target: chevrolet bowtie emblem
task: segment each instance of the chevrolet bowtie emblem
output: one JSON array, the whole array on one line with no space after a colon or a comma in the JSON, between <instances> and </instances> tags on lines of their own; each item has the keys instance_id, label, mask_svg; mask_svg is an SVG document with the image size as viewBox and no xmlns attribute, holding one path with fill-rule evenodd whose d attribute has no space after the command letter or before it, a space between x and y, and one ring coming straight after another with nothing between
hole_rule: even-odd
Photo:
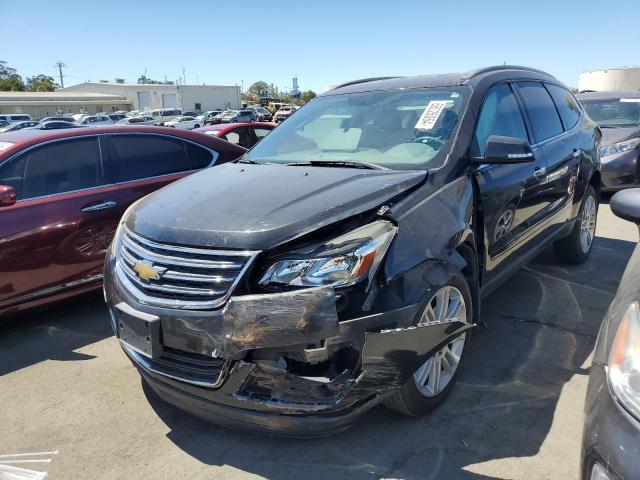
<instances>
[{"instance_id":1,"label":"chevrolet bowtie emblem","mask_svg":"<svg viewBox=\"0 0 640 480\"><path fill-rule=\"evenodd\" d=\"M159 280L165 272L166 268L154 266L151 262L145 261L136 261L133 266L133 269L136 273L139 278L144 281L155 280Z\"/></svg>"}]
</instances>

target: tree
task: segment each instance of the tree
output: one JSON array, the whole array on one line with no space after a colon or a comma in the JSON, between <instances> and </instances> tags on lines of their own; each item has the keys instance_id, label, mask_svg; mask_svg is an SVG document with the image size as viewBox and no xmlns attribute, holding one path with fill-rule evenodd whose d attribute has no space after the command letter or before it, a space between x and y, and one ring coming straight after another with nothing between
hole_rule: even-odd
<instances>
[{"instance_id":1,"label":"tree","mask_svg":"<svg viewBox=\"0 0 640 480\"><path fill-rule=\"evenodd\" d=\"M144 74L140 76L137 81L138 84L158 84L162 83L162 82L150 79Z\"/></svg>"},{"instance_id":2,"label":"tree","mask_svg":"<svg viewBox=\"0 0 640 480\"><path fill-rule=\"evenodd\" d=\"M301 93L300 98L301 102L304 104L308 103L311 100L317 96L315 92L311 90L308 90Z\"/></svg>"},{"instance_id":3,"label":"tree","mask_svg":"<svg viewBox=\"0 0 640 480\"><path fill-rule=\"evenodd\" d=\"M25 86L21 76L17 74L16 69L7 66L6 62L0 60L0 91L25 91Z\"/></svg>"},{"instance_id":4,"label":"tree","mask_svg":"<svg viewBox=\"0 0 640 480\"><path fill-rule=\"evenodd\" d=\"M51 76L47 76L42 74L40 74L33 77L27 77L26 84L26 90L36 92L48 92L55 91L58 86L55 81Z\"/></svg>"},{"instance_id":5,"label":"tree","mask_svg":"<svg viewBox=\"0 0 640 480\"><path fill-rule=\"evenodd\" d=\"M247 90L244 95L246 99L254 102L258 102L262 97L271 97L272 89L270 85L263 81L257 81L252 84Z\"/></svg>"}]
</instances>

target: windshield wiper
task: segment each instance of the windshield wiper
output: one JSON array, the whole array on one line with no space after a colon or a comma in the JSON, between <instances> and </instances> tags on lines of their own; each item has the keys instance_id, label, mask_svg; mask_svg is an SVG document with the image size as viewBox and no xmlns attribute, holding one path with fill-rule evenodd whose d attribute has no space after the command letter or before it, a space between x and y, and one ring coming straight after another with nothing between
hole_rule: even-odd
<instances>
[{"instance_id":1,"label":"windshield wiper","mask_svg":"<svg viewBox=\"0 0 640 480\"><path fill-rule=\"evenodd\" d=\"M380 170L388 170L388 168L375 164L364 162L349 161L343 160L339 161L321 160L312 160L308 161L285 163L285 165L292 166L313 166L326 167L349 168L371 169Z\"/></svg>"}]
</instances>

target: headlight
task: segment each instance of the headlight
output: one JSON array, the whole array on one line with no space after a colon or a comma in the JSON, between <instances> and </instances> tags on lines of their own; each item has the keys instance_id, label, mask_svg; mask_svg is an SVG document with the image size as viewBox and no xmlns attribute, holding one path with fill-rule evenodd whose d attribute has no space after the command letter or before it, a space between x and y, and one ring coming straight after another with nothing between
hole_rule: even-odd
<instances>
[{"instance_id":1,"label":"headlight","mask_svg":"<svg viewBox=\"0 0 640 480\"><path fill-rule=\"evenodd\" d=\"M286 285L304 287L323 286L327 285L344 286L352 285L363 280L372 278L381 262L394 236L397 229L394 225L386 221L377 221L334 239L328 242L316 251L318 255L297 258L293 255L286 259L278 261L269 267L258 283L262 285Z\"/></svg>"},{"instance_id":2,"label":"headlight","mask_svg":"<svg viewBox=\"0 0 640 480\"><path fill-rule=\"evenodd\" d=\"M142 199L139 199L130 205L125 211L122 217L119 219L117 228L110 247L110 256L114 259L117 255L122 236L123 230L123 226L129 214L134 208Z\"/></svg>"},{"instance_id":3,"label":"headlight","mask_svg":"<svg viewBox=\"0 0 640 480\"><path fill-rule=\"evenodd\" d=\"M627 309L619 326L611 348L608 364L608 377L611 388L618 401L631 413L640 420L640 308L637 302L633 302Z\"/></svg>"},{"instance_id":4,"label":"headlight","mask_svg":"<svg viewBox=\"0 0 640 480\"><path fill-rule=\"evenodd\" d=\"M601 147L599 151L601 158L631 150L638 147L640 144L640 137L616 143L605 147Z\"/></svg>"}]
</instances>

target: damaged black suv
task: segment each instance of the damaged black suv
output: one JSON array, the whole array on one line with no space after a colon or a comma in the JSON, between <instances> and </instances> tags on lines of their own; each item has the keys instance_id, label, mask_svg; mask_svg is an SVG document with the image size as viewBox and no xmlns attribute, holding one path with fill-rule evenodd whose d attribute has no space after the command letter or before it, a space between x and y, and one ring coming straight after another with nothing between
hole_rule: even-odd
<instances>
[{"instance_id":1,"label":"damaged black suv","mask_svg":"<svg viewBox=\"0 0 640 480\"><path fill-rule=\"evenodd\" d=\"M552 242L559 259L574 264L587 260L594 237L600 185L598 149L601 133L565 86L548 74L529 68L500 66L459 74L362 80L344 84L314 99L238 160L194 174L142 199L125 213L105 264L105 293L114 329L123 349L151 388L164 400L219 424L299 436L317 436L340 431L378 402L409 415L421 415L445 399L459 373L474 325L478 322L481 298Z\"/></svg>"}]
</instances>

